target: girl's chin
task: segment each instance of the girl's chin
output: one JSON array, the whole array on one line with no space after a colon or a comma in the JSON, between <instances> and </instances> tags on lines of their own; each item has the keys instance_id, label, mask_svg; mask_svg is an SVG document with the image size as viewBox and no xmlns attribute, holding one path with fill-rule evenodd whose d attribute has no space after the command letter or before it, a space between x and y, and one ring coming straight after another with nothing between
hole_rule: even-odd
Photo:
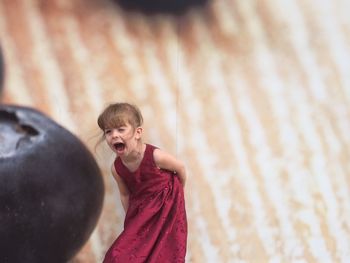
<instances>
[{"instance_id":1,"label":"girl's chin","mask_svg":"<svg viewBox=\"0 0 350 263\"><path fill-rule=\"evenodd\" d=\"M125 148L123 149L114 149L114 151L118 156L122 156L126 155L126 149Z\"/></svg>"}]
</instances>

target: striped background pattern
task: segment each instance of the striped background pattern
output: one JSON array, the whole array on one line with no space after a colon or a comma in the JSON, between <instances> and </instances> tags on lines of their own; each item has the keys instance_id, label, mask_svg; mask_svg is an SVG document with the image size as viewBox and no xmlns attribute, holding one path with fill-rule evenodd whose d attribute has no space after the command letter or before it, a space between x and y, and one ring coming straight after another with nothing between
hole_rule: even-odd
<instances>
[{"instance_id":1,"label":"striped background pattern","mask_svg":"<svg viewBox=\"0 0 350 263\"><path fill-rule=\"evenodd\" d=\"M6 79L2 103L25 105L39 109L78 136L94 154L103 174L106 187L104 207L97 226L90 239L70 263L100 263L106 250L122 229L124 215L119 200L117 187L109 172L114 156L103 143L95 149L95 145L101 135L96 124L96 117L107 104L117 101L127 101L138 104L145 117L145 140L173 153L186 163L189 176L186 192L186 200L189 228L187 262L198 263L257 262L350 262L350 0L214 0L202 9L194 9L181 16L162 15L146 16L136 12L127 12L109 0L0 0L0 39L6 62Z\"/></svg>"}]
</instances>

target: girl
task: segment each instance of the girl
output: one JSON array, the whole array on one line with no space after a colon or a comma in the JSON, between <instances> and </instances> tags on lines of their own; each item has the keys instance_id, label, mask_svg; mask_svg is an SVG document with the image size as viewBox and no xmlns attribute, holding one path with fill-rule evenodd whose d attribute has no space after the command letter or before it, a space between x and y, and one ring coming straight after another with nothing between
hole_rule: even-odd
<instances>
[{"instance_id":1,"label":"girl","mask_svg":"<svg viewBox=\"0 0 350 263\"><path fill-rule=\"evenodd\" d=\"M108 250L104 259L103 263L124 263L128 262L135 263L183 263L185 259L187 238L187 223L183 190L186 180L186 172L183 164L171 155L149 144L142 143L142 125L143 119L140 111L136 106L126 103L116 103L108 106L101 114L98 119L98 125L104 133L104 138L109 146L116 154L116 158L111 168L112 174L116 181L119 189L121 202L126 212L123 231Z\"/></svg>"}]
</instances>

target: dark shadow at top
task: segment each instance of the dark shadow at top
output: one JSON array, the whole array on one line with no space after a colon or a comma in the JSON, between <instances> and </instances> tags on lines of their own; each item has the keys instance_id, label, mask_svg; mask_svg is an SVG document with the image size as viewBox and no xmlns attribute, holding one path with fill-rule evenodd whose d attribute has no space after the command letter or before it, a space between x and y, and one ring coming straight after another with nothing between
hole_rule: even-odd
<instances>
[{"instance_id":1,"label":"dark shadow at top","mask_svg":"<svg viewBox=\"0 0 350 263\"><path fill-rule=\"evenodd\" d=\"M128 11L137 11L146 14L150 15L157 14L166 14L181 15L185 13L192 8L201 7L206 5L212 0L112 0L121 6L124 9Z\"/></svg>"}]
</instances>

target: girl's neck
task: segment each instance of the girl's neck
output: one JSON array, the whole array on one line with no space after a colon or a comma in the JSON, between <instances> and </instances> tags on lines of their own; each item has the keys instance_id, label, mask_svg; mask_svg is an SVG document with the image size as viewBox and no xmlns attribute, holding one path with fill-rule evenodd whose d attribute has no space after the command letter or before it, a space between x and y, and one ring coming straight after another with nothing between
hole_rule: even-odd
<instances>
[{"instance_id":1,"label":"girl's neck","mask_svg":"<svg viewBox=\"0 0 350 263\"><path fill-rule=\"evenodd\" d=\"M146 145L140 140L137 144L135 148L126 156L122 158L123 162L128 163L137 162L141 160L142 160L145 150Z\"/></svg>"},{"instance_id":2,"label":"girl's neck","mask_svg":"<svg viewBox=\"0 0 350 263\"><path fill-rule=\"evenodd\" d=\"M135 172L140 166L143 159L146 146L145 144L141 143L142 144L138 147L127 156L126 155L123 159L121 156L121 160L122 162L127 168L130 172Z\"/></svg>"}]
</instances>

